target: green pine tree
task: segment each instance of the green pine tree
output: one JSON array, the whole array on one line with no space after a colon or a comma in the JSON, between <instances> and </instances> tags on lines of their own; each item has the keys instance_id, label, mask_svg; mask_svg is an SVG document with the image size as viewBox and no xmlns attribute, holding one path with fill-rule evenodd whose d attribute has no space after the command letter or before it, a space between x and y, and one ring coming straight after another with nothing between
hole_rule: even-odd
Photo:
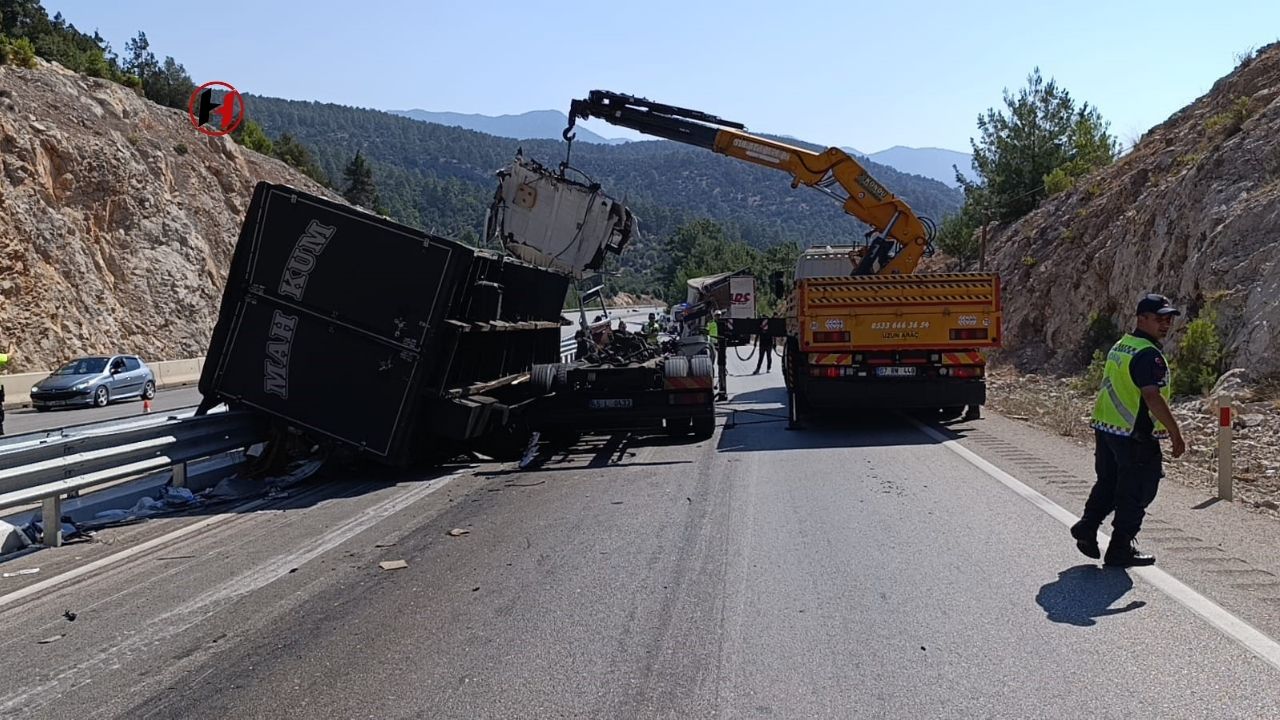
<instances>
[{"instance_id":1,"label":"green pine tree","mask_svg":"<svg viewBox=\"0 0 1280 720\"><path fill-rule=\"evenodd\" d=\"M344 170L345 188L342 194L352 204L363 208L380 212L383 207L372 174L372 168L358 150L354 157Z\"/></svg>"},{"instance_id":2,"label":"green pine tree","mask_svg":"<svg viewBox=\"0 0 1280 720\"><path fill-rule=\"evenodd\" d=\"M271 140L257 123L250 119L245 119L231 135L232 139L238 143L250 149L268 156L275 156L275 147Z\"/></svg>"},{"instance_id":3,"label":"green pine tree","mask_svg":"<svg viewBox=\"0 0 1280 720\"><path fill-rule=\"evenodd\" d=\"M1052 79L1045 81L1036 67L1018 94L1004 93L1005 113L992 108L978 118L979 139L971 139L974 167L981 180L973 182L957 173L957 180L964 188L970 212L1002 221L1016 220L1034 209L1049 194L1046 183L1058 188L1097 167L1110 163L1117 155L1117 144L1097 110L1086 104L1078 108L1070 94Z\"/></svg>"}]
</instances>

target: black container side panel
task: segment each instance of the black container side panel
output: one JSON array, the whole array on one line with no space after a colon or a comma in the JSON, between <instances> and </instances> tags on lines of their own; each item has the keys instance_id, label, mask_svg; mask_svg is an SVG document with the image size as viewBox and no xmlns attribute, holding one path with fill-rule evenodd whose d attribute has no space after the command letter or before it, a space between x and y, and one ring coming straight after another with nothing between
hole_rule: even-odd
<instances>
[{"instance_id":1,"label":"black container side panel","mask_svg":"<svg viewBox=\"0 0 1280 720\"><path fill-rule=\"evenodd\" d=\"M294 304L411 348L423 348L430 330L445 316L453 284L445 282L452 254L465 254L469 266L471 250L453 241L433 237L401 225L384 222L371 215L289 189L272 188L264 199L261 221L255 231L247 280L252 291Z\"/></svg>"},{"instance_id":2,"label":"black container side panel","mask_svg":"<svg viewBox=\"0 0 1280 720\"><path fill-rule=\"evenodd\" d=\"M239 307L229 335L227 350L216 384L220 396L286 419L297 426L327 435L385 457L397 453L400 431L417 409L416 385L423 355L268 297L249 296Z\"/></svg>"},{"instance_id":3,"label":"black container side panel","mask_svg":"<svg viewBox=\"0 0 1280 720\"><path fill-rule=\"evenodd\" d=\"M237 401L381 454L395 453L412 425L418 384L442 362L432 340L472 262L472 251L464 245L429 235L284 186L258 184L234 254L228 282L200 382L201 391L207 396Z\"/></svg>"}]
</instances>

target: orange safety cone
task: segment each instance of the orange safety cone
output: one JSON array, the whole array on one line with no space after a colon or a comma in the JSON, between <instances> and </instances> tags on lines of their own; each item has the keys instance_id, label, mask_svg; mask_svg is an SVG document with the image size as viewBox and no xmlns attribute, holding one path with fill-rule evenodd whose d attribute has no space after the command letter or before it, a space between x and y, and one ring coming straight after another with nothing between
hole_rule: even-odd
<instances>
[{"instance_id":1,"label":"orange safety cone","mask_svg":"<svg viewBox=\"0 0 1280 720\"><path fill-rule=\"evenodd\" d=\"M143 413L151 413L151 400L144 398L143 400L142 409Z\"/></svg>"}]
</instances>

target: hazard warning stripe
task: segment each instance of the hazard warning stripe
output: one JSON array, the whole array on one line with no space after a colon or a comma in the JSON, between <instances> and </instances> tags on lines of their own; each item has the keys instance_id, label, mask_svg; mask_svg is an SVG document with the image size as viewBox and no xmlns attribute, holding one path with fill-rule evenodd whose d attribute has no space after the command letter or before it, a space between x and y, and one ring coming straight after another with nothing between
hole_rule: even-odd
<instances>
[{"instance_id":1,"label":"hazard warning stripe","mask_svg":"<svg viewBox=\"0 0 1280 720\"><path fill-rule=\"evenodd\" d=\"M981 353L973 351L965 352L948 352L942 354L942 365L981 365L985 362Z\"/></svg>"},{"instance_id":2,"label":"hazard warning stripe","mask_svg":"<svg viewBox=\"0 0 1280 720\"><path fill-rule=\"evenodd\" d=\"M810 363L816 365L852 365L852 354L815 353L810 355Z\"/></svg>"},{"instance_id":3,"label":"hazard warning stripe","mask_svg":"<svg viewBox=\"0 0 1280 720\"><path fill-rule=\"evenodd\" d=\"M667 390L687 390L710 389L712 385L712 377L666 377L664 380L664 388Z\"/></svg>"}]
</instances>

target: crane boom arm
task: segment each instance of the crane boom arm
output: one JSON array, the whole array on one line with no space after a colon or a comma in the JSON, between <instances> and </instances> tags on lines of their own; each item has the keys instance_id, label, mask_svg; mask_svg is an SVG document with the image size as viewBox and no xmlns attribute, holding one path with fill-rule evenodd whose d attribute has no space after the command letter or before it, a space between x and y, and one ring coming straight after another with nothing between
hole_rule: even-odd
<instances>
[{"instance_id":1,"label":"crane boom arm","mask_svg":"<svg viewBox=\"0 0 1280 720\"><path fill-rule=\"evenodd\" d=\"M816 152L745 132L745 126L704 113L631 96L596 90L586 98L572 102L564 138L571 141L571 130L577 119L596 118L646 134L700 147L753 164L776 168L792 175L792 188L803 184L817 189L840 200L845 211L872 227L878 235L859 264L855 274L899 275L912 273L932 240L932 226L914 212L907 203L884 187L852 156L837 147Z\"/></svg>"}]
</instances>

